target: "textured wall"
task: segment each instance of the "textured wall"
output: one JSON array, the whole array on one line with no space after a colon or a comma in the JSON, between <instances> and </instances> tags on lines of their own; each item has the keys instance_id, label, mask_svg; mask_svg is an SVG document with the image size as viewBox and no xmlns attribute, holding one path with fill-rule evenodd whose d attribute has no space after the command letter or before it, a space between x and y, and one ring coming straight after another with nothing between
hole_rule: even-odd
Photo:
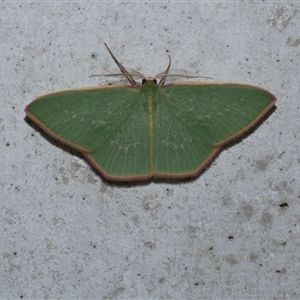
<instances>
[{"instance_id":1,"label":"textured wall","mask_svg":"<svg viewBox=\"0 0 300 300\"><path fill-rule=\"evenodd\" d=\"M300 221L300 103L299 79L300 59L300 4L294 1L276 2L259 1L221 2L179 2L171 1L151 3L85 2L36 2L28 3L3 1L0 5L1 104L0 115L1 152L0 159L0 254L0 293L2 298L19 299L24 298L138 298L142 299L159 298L265 298L279 299L300 297L299 265ZM116 67L103 45L106 41L120 61L127 67L135 69L147 75L153 75L165 70L168 61L167 54L172 55L173 68L212 77L214 81L247 83L264 87L277 96L277 107L260 126L223 150L206 171L193 180L176 181L149 181L142 183L111 183L101 178L79 154L50 138L25 117L24 107L36 97L49 92L115 82L120 79L106 78L89 78L90 74L115 72Z\"/></svg>"}]
</instances>

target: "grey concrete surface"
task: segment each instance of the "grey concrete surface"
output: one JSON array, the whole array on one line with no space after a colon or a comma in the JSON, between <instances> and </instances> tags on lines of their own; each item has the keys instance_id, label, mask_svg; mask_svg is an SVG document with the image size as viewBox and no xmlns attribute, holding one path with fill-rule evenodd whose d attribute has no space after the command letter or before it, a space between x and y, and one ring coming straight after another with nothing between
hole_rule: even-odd
<instances>
[{"instance_id":1,"label":"grey concrete surface","mask_svg":"<svg viewBox=\"0 0 300 300\"><path fill-rule=\"evenodd\" d=\"M56 1L20 2L0 1L1 91L0 128L1 139L0 202L1 206L0 219L0 299L9 299L243 299L300 299L300 95L299 87L300 53L300 3L296 1L228 1L93 2L60 2ZM247 83L264 87L277 96L277 107L259 126L237 142L225 148L204 173L192 180L162 182L153 180L142 183L115 184L102 179L79 154L51 139L25 118L24 107L37 96L58 90L91 86L119 81L112 78L88 78L93 73L107 73L117 68L104 47L103 42L107 43L122 63L147 75L154 75L164 70L167 64L167 54L171 54L174 68L211 77L214 81Z\"/></svg>"}]
</instances>

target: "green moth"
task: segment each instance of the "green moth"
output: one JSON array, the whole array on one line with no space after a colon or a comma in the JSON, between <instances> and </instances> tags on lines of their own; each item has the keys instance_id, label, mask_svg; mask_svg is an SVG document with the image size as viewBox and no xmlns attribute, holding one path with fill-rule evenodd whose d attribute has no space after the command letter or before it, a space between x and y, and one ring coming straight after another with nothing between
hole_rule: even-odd
<instances>
[{"instance_id":1,"label":"green moth","mask_svg":"<svg viewBox=\"0 0 300 300\"><path fill-rule=\"evenodd\" d=\"M61 91L44 95L31 102L25 109L26 115L52 137L81 152L93 166L97 170L107 179L120 181L143 180L153 177L162 178L184 178L196 176L208 165L221 149L223 145L238 137L255 125L271 108L275 104L276 98L269 91L250 85L231 83L177 83L165 84L171 62L169 56L169 65L165 72L159 75L159 82L154 78L143 78L141 85L135 81L134 76L143 77L140 73L130 73L124 68L105 44L110 54L120 69L122 75L128 79L130 85L113 85Z\"/></svg>"}]
</instances>

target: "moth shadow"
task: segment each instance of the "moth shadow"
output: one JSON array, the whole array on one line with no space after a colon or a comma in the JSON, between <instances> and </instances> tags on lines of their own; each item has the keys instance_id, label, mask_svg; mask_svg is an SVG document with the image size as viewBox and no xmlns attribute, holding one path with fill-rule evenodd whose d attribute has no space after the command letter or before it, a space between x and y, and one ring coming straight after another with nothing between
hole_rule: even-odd
<instances>
[{"instance_id":1,"label":"moth shadow","mask_svg":"<svg viewBox=\"0 0 300 300\"><path fill-rule=\"evenodd\" d=\"M83 154L79 151L59 141L52 137L47 133L39 126L27 116L24 119L27 124L31 127L37 132L51 144L54 146L59 148L66 152L70 153L70 154L75 156L86 161L86 160Z\"/></svg>"},{"instance_id":2,"label":"moth shadow","mask_svg":"<svg viewBox=\"0 0 300 300\"><path fill-rule=\"evenodd\" d=\"M145 180L125 181L113 181L108 179L103 176L91 165L89 163L83 154L79 151L74 149L68 145L64 144L52 137L48 134L35 123L27 116L25 118L25 122L30 126L44 138L50 143L54 146L59 148L75 156L80 159L83 159L90 167L93 172L96 176L100 176L103 181L108 185L113 186L131 188L129 187L143 186L147 186L152 183L178 184L182 184L189 183L196 181L199 177L205 174L210 168L211 164L219 155L224 149L228 149L233 146L239 143L248 137L256 131L261 124L267 120L270 116L277 109L274 105L253 127L243 134L235 139L224 145L220 150L211 160L204 169L203 169L196 175L191 177L181 178L150 178Z\"/></svg>"},{"instance_id":3,"label":"moth shadow","mask_svg":"<svg viewBox=\"0 0 300 300\"><path fill-rule=\"evenodd\" d=\"M255 132L262 124L263 123L276 111L277 107L274 105L256 124L247 131L242 134L242 135L231 141L223 146L221 150L216 157L218 156L220 152L221 152L225 149L227 149L239 143L243 140L247 138Z\"/></svg>"}]
</instances>

